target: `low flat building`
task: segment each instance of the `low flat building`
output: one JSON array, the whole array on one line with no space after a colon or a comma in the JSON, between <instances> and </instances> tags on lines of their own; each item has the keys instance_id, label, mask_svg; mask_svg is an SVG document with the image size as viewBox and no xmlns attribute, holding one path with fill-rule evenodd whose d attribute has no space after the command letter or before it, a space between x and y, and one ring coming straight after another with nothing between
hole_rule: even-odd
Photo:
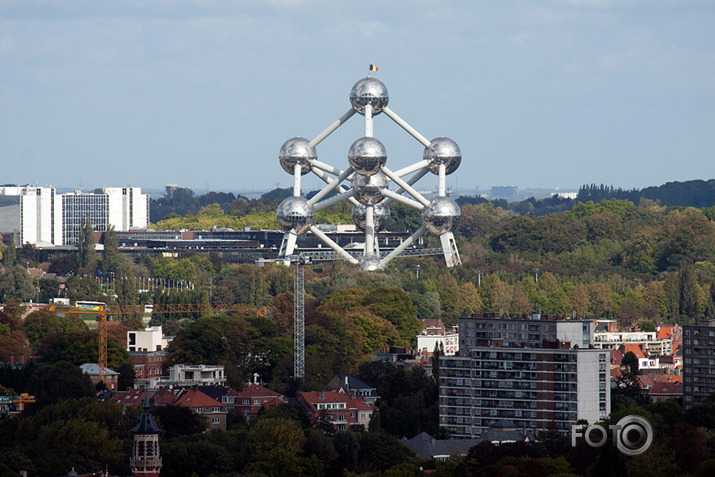
<instances>
[{"instance_id":1,"label":"low flat building","mask_svg":"<svg viewBox=\"0 0 715 477\"><path fill-rule=\"evenodd\" d=\"M226 381L224 370L224 366L220 365L190 365L179 364L169 367L169 377L168 381L162 381L162 385L184 386L205 385L218 385L223 386Z\"/></svg>"}]
</instances>

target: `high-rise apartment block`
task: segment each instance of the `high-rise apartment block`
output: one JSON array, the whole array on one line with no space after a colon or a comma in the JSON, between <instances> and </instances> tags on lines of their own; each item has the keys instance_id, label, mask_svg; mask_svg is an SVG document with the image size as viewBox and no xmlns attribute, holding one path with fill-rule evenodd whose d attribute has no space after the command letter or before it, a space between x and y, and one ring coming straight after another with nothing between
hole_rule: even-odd
<instances>
[{"instance_id":1,"label":"high-rise apartment block","mask_svg":"<svg viewBox=\"0 0 715 477\"><path fill-rule=\"evenodd\" d=\"M582 418L590 423L605 419L610 412L609 362L608 351L593 348L594 325L592 321L536 315L516 318L502 317L494 313L480 313L460 319L459 330L460 340L459 355L440 357L440 426L447 429L453 437L470 438L480 436L497 420L511 420L519 428L527 430L545 429L552 421L560 430L567 431Z\"/></svg>"},{"instance_id":2,"label":"high-rise apartment block","mask_svg":"<svg viewBox=\"0 0 715 477\"><path fill-rule=\"evenodd\" d=\"M15 194L20 196L20 244L67 245L76 245L84 220L89 217L95 231L104 232L112 225L118 231L146 228L149 221L149 196L141 193L141 189L132 187L114 188L105 188L100 192L87 193L77 192L62 194L57 194L55 189L50 187L15 187L4 191L5 195Z\"/></svg>"},{"instance_id":3,"label":"high-rise apartment block","mask_svg":"<svg viewBox=\"0 0 715 477\"><path fill-rule=\"evenodd\" d=\"M694 405L703 403L710 393L715 392L715 320L699 320L695 325L683 325L683 404L686 409Z\"/></svg>"}]
</instances>

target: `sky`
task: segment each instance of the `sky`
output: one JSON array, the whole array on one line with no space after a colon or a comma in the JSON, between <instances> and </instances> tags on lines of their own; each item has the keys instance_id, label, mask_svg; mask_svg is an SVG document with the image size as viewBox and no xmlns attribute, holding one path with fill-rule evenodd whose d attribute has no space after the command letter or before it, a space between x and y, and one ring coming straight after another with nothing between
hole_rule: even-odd
<instances>
[{"instance_id":1,"label":"sky","mask_svg":"<svg viewBox=\"0 0 715 477\"><path fill-rule=\"evenodd\" d=\"M630 189L686 180L715 178L715 3L710 0L351 0L0 0L0 184L27 184L86 190L129 185L158 190L170 182L203 193L208 190L259 192L292 185L292 178L279 166L278 153L283 142L297 135L312 139L350 108L349 91L374 63L390 94L389 107L428 139L444 135L458 142L463 155L461 167L448 177L448 185L457 190L487 189L495 185L572 190L592 182ZM383 114L375 116L374 135L386 145L389 167L395 170L421 160L424 147ZM317 147L318 159L344 170L350 144L365 133L363 116L355 115ZM431 173L417 184L420 190L435 189L437 179ZM317 189L322 183L312 175L303 177L304 189Z\"/></svg>"}]
</instances>

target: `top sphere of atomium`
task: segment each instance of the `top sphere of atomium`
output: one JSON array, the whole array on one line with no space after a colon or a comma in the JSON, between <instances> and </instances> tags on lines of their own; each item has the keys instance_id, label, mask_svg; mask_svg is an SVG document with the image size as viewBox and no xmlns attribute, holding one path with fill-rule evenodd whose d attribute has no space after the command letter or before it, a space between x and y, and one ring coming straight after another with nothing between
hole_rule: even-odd
<instances>
[{"instance_id":1,"label":"top sphere of atomium","mask_svg":"<svg viewBox=\"0 0 715 477\"><path fill-rule=\"evenodd\" d=\"M423 223L432 234L439 235L451 231L456 225L461 214L461 211L457 203L448 197L436 197L423 209L421 214Z\"/></svg>"},{"instance_id":2,"label":"top sphere of atomium","mask_svg":"<svg viewBox=\"0 0 715 477\"><path fill-rule=\"evenodd\" d=\"M293 176L296 164L301 166L301 175L307 174L311 169L310 161L317 159L317 154L314 148L307 139L300 137L295 137L286 141L281 148L279 154L280 163L283 169Z\"/></svg>"},{"instance_id":3,"label":"top sphere of atomium","mask_svg":"<svg viewBox=\"0 0 715 477\"><path fill-rule=\"evenodd\" d=\"M350 93L350 101L353 108L359 113L365 115L365 106L369 104L372 106L372 115L377 115L387 106L389 99L389 95L386 86L378 79L370 77L366 77L355 83Z\"/></svg>"},{"instance_id":4,"label":"top sphere of atomium","mask_svg":"<svg viewBox=\"0 0 715 477\"><path fill-rule=\"evenodd\" d=\"M353 142L348 153L348 160L350 164L357 173L368 176L379 172L381 167L386 164L387 153L384 145L377 139L373 137L362 137Z\"/></svg>"},{"instance_id":5,"label":"top sphere of atomium","mask_svg":"<svg viewBox=\"0 0 715 477\"><path fill-rule=\"evenodd\" d=\"M305 233L315 221L315 210L304 197L291 196L283 200L279 205L276 212L276 218L281 228L285 232L289 232L292 228L298 236Z\"/></svg>"},{"instance_id":6,"label":"top sphere of atomium","mask_svg":"<svg viewBox=\"0 0 715 477\"><path fill-rule=\"evenodd\" d=\"M435 174L439 174L439 165L445 164L445 173L450 174L458 168L461 162L461 152L459 147L453 140L446 137L437 137L431 141L430 146L426 147L423 154L423 158L430 161L429 170Z\"/></svg>"}]
</instances>

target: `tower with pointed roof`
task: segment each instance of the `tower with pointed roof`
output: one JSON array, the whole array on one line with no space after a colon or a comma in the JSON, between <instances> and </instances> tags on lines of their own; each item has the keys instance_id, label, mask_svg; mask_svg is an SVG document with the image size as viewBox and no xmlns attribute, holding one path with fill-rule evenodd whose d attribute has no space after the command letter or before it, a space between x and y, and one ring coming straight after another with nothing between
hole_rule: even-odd
<instances>
[{"instance_id":1,"label":"tower with pointed roof","mask_svg":"<svg viewBox=\"0 0 715 477\"><path fill-rule=\"evenodd\" d=\"M140 417L137 426L133 429L134 437L134 441L132 455L130 462L133 477L158 477L162 466L162 459L160 453L159 443L158 439L160 430L156 425L153 415L149 411L149 402L148 395L146 395L143 403L144 411Z\"/></svg>"}]
</instances>

